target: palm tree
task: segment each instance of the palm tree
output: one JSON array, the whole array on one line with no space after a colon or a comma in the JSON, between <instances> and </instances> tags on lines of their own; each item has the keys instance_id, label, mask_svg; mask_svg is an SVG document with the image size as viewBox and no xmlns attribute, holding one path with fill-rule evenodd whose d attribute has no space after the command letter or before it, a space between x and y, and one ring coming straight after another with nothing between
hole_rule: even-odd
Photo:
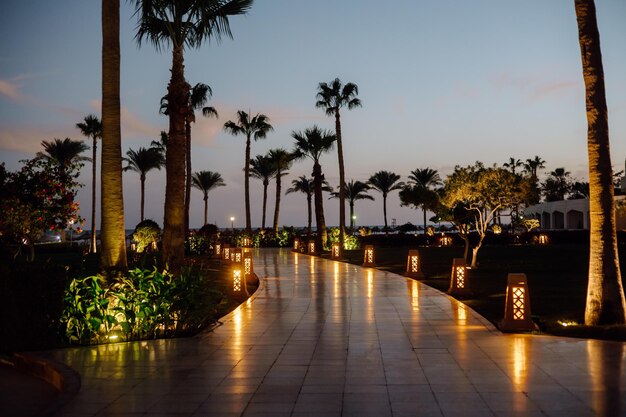
<instances>
[{"instance_id":1,"label":"palm tree","mask_svg":"<svg viewBox=\"0 0 626 417\"><path fill-rule=\"evenodd\" d=\"M339 215L340 221L340 244L342 248L344 247L345 233L345 172L343 154L343 147L340 116L340 108L345 107L352 109L356 107L361 107L362 103L356 96L358 95L358 86L353 83L348 83L342 86L340 79L336 78L329 84L323 82L318 84L318 91L316 97L316 107L325 109L326 115L335 117L335 131L337 142L339 173L339 189L340 211Z\"/></svg>"},{"instance_id":2,"label":"palm tree","mask_svg":"<svg viewBox=\"0 0 626 417\"><path fill-rule=\"evenodd\" d=\"M64 176L67 168L70 164L82 161L90 161L90 158L79 155L90 148L82 141L76 141L69 138L62 139L55 138L52 142L44 141L41 142L45 152L38 152L37 157L50 161L58 167L62 176Z\"/></svg>"},{"instance_id":3,"label":"palm tree","mask_svg":"<svg viewBox=\"0 0 626 417\"><path fill-rule=\"evenodd\" d=\"M368 183L372 188L382 193L383 199L384 225L386 232L388 229L386 200L388 195L391 191L403 189L404 183L399 181L401 177L393 172L385 171L378 171L368 179Z\"/></svg>"},{"instance_id":4,"label":"palm tree","mask_svg":"<svg viewBox=\"0 0 626 417\"><path fill-rule=\"evenodd\" d=\"M223 179L219 173L210 171L200 171L193 174L192 178L192 182L193 186L203 192L204 210L204 225L208 224L207 223L208 209L208 195L209 191L216 187L225 186Z\"/></svg>"},{"instance_id":5,"label":"palm tree","mask_svg":"<svg viewBox=\"0 0 626 417\"><path fill-rule=\"evenodd\" d=\"M541 194L538 178L538 170L545 168L545 161L538 156L536 156L532 159L527 159L523 166L524 171L528 176L530 180L529 187L529 191L526 203L527 205L531 205L539 203Z\"/></svg>"},{"instance_id":6,"label":"palm tree","mask_svg":"<svg viewBox=\"0 0 626 417\"><path fill-rule=\"evenodd\" d=\"M267 190L270 180L275 174L275 168L270 157L267 155L257 155L255 158L250 160L250 175L255 178L262 180L263 188L262 222L260 228L265 229L267 194Z\"/></svg>"},{"instance_id":7,"label":"palm tree","mask_svg":"<svg viewBox=\"0 0 626 417\"><path fill-rule=\"evenodd\" d=\"M566 196L571 190L572 182L570 175L570 172L561 167L562 168L557 168L549 173L549 175L544 182L542 187L546 201L557 201L564 200Z\"/></svg>"},{"instance_id":8,"label":"palm tree","mask_svg":"<svg viewBox=\"0 0 626 417\"><path fill-rule=\"evenodd\" d=\"M102 135L102 123L97 116L90 114L84 118L84 121L76 124L76 126L84 136L91 137L93 142L92 149L92 198L91 229L92 233L90 247L90 252L95 254L96 250L96 220L95 222L96 214L96 169L97 147L97 139L101 139Z\"/></svg>"},{"instance_id":9,"label":"palm tree","mask_svg":"<svg viewBox=\"0 0 626 417\"><path fill-rule=\"evenodd\" d=\"M125 272L127 268L126 245L123 196L120 114L120 56L119 33L119 17L120 11L119 0L102 0L102 138L101 169L101 267L106 270Z\"/></svg>"},{"instance_id":10,"label":"palm tree","mask_svg":"<svg viewBox=\"0 0 626 417\"><path fill-rule=\"evenodd\" d=\"M537 178L538 170L545 168L545 160L538 156L536 156L532 159L527 159L523 165L524 171L529 175Z\"/></svg>"},{"instance_id":11,"label":"palm tree","mask_svg":"<svg viewBox=\"0 0 626 417\"><path fill-rule=\"evenodd\" d=\"M204 107L207 101L212 95L212 90L207 84L198 83L190 89L188 108L189 112L185 118L186 155L185 172L185 230L188 234L189 224L190 198L192 182L191 137L191 124L196 122L195 113L195 109L202 109L202 114L206 117L213 117L218 118L218 114L215 108L210 106ZM166 94L161 100L160 113L168 115L168 97ZM163 145L153 141L160 149ZM166 149L165 145L162 149Z\"/></svg>"},{"instance_id":12,"label":"palm tree","mask_svg":"<svg viewBox=\"0 0 626 417\"><path fill-rule=\"evenodd\" d=\"M189 113L189 102L190 86L185 79L184 68L184 47L199 48L204 41L213 40L219 42L222 37L232 37L229 24L229 16L244 14L251 6L254 0L191 0L187 1L167 0L158 2L147 0L135 0L136 11L139 21L136 37L140 45L145 40L150 41L158 49L171 43L172 49L172 58L171 77L168 85L169 143L166 152L166 188L163 235L163 260L174 272L178 271L184 259L185 222L185 170L186 148L185 121Z\"/></svg>"},{"instance_id":13,"label":"palm tree","mask_svg":"<svg viewBox=\"0 0 626 417\"><path fill-rule=\"evenodd\" d=\"M520 159L516 159L512 157L509 157L509 160L503 164L503 167L510 169L513 174L516 174L516 169L524 166L524 164Z\"/></svg>"},{"instance_id":14,"label":"palm tree","mask_svg":"<svg viewBox=\"0 0 626 417\"><path fill-rule=\"evenodd\" d=\"M254 138L255 141L266 137L267 133L274 129L269 122L269 118L263 114L258 114L251 118L249 113L239 110L237 113L237 122L229 121L224 124L224 129L229 133L235 136L241 134L246 137L244 176L246 224L246 232L251 234L251 220L250 207L249 188L250 166L250 156L251 138Z\"/></svg>"},{"instance_id":15,"label":"palm tree","mask_svg":"<svg viewBox=\"0 0 626 417\"><path fill-rule=\"evenodd\" d=\"M312 229L311 230L312 220L312 202L314 194L314 182L313 178L308 178L305 176L300 176L298 179L292 180L292 187L286 190L286 194L298 192L305 193L307 200L307 235L310 236ZM334 190L332 188L326 180L323 180L322 191L328 192L332 192Z\"/></svg>"},{"instance_id":16,"label":"palm tree","mask_svg":"<svg viewBox=\"0 0 626 417\"><path fill-rule=\"evenodd\" d=\"M426 233L427 224L426 213L436 196L432 193L432 188L442 184L441 179L437 171L429 168L412 170L408 177L409 179L409 183L415 186L404 190L403 190L405 197L412 196L409 200L412 200L411 203L417 206L421 206L423 211L423 225L424 233Z\"/></svg>"},{"instance_id":17,"label":"palm tree","mask_svg":"<svg viewBox=\"0 0 626 417\"><path fill-rule=\"evenodd\" d=\"M374 200L373 197L366 193L371 187L366 183L359 181L350 180L346 185L344 192L345 197L348 199L350 211L350 229L354 231L354 209L355 201L367 199L368 200ZM331 193L331 198L339 198L339 191L335 191Z\"/></svg>"},{"instance_id":18,"label":"palm tree","mask_svg":"<svg viewBox=\"0 0 626 417\"><path fill-rule=\"evenodd\" d=\"M282 176L287 175L287 171L291 166L295 156L282 148L277 149L273 149L268 152L268 155L272 162L275 172L274 177L276 181L276 190L275 207L273 223L273 228L276 234L278 232L278 227L279 211L281 196L281 180Z\"/></svg>"},{"instance_id":19,"label":"palm tree","mask_svg":"<svg viewBox=\"0 0 626 417\"><path fill-rule=\"evenodd\" d=\"M583 74L586 90L586 102L588 130L589 183L590 195L590 235L589 278L585 316L585 324L590 325L613 324L622 324L626 322L626 304L622 284L617 247L615 209L608 125L608 116L604 84L604 78L599 35L596 18L594 0L575 0L575 8L579 32L579 41L581 50Z\"/></svg>"},{"instance_id":20,"label":"palm tree","mask_svg":"<svg viewBox=\"0 0 626 417\"><path fill-rule=\"evenodd\" d=\"M150 147L159 149L159 150L163 155L165 157L168 141L168 134L165 130L160 132L159 140L155 140L151 141Z\"/></svg>"},{"instance_id":21,"label":"palm tree","mask_svg":"<svg viewBox=\"0 0 626 417\"><path fill-rule=\"evenodd\" d=\"M313 169L312 174L314 186L314 197L316 224L318 242L323 248L326 244L327 238L327 233L323 208L323 203L322 190L324 179L324 175L319 161L322 155L329 152L333 149L336 140L336 136L330 132L321 130L317 125L302 132L293 131L291 135L295 140L294 156L299 159L306 158L310 158L313 162Z\"/></svg>"},{"instance_id":22,"label":"palm tree","mask_svg":"<svg viewBox=\"0 0 626 417\"><path fill-rule=\"evenodd\" d=\"M141 206L140 210L141 214L140 219L144 220L145 187L146 174L153 169L161 169L165 162L162 153L156 148L145 148L141 147L136 151L130 149L126 152L127 157L121 159L128 164L123 169L123 171L133 171L140 174L141 196Z\"/></svg>"}]
</instances>

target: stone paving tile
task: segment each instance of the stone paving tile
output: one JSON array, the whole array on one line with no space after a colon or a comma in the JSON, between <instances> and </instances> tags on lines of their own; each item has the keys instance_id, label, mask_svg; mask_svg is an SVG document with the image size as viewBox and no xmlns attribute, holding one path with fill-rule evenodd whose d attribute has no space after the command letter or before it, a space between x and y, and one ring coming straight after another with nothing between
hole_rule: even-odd
<instances>
[{"instance_id":1,"label":"stone paving tile","mask_svg":"<svg viewBox=\"0 0 626 417\"><path fill-rule=\"evenodd\" d=\"M82 375L82 388L78 395L58 414L62 416L128 416L143 415L245 417L331 417L476 416L519 417L626 416L626 351L624 343L605 342L526 335L503 335L470 308L418 282L385 272L292 253L286 250L255 250L255 269L263 281L253 299L222 319L223 325L193 338L118 344L44 352L48 356L67 364Z\"/></svg>"}]
</instances>

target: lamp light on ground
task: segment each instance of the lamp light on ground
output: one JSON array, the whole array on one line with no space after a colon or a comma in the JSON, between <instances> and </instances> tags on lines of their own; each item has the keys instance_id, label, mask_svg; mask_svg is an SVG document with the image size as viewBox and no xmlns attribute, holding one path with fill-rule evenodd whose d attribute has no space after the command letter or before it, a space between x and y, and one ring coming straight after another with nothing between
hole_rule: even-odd
<instances>
[{"instance_id":1,"label":"lamp light on ground","mask_svg":"<svg viewBox=\"0 0 626 417\"><path fill-rule=\"evenodd\" d=\"M452 237L446 235L442 233L442 235L440 238L440 245L443 246L451 246L452 244Z\"/></svg>"},{"instance_id":2,"label":"lamp light on ground","mask_svg":"<svg viewBox=\"0 0 626 417\"><path fill-rule=\"evenodd\" d=\"M546 245L550 242L549 241L548 235L544 234L540 234L538 237L538 243L541 245Z\"/></svg>"},{"instance_id":3,"label":"lamp light on ground","mask_svg":"<svg viewBox=\"0 0 626 417\"><path fill-rule=\"evenodd\" d=\"M421 269L421 263L418 250L409 250L407 258L407 264L406 269L405 276L413 278L423 278L424 275Z\"/></svg>"},{"instance_id":4,"label":"lamp light on ground","mask_svg":"<svg viewBox=\"0 0 626 417\"><path fill-rule=\"evenodd\" d=\"M450 285L448 293L455 296L467 296L471 294L470 287L470 283L468 274L468 270L466 262L464 258L454 258L452 267Z\"/></svg>"},{"instance_id":5,"label":"lamp light on ground","mask_svg":"<svg viewBox=\"0 0 626 417\"><path fill-rule=\"evenodd\" d=\"M300 246L301 242L299 238L294 238L293 243L293 249L291 249L295 252L299 252L300 248Z\"/></svg>"},{"instance_id":6,"label":"lamp light on ground","mask_svg":"<svg viewBox=\"0 0 626 417\"><path fill-rule=\"evenodd\" d=\"M340 243L336 242L332 244L331 249L331 259L333 260L337 260L341 259L341 247Z\"/></svg>"},{"instance_id":7,"label":"lamp light on ground","mask_svg":"<svg viewBox=\"0 0 626 417\"><path fill-rule=\"evenodd\" d=\"M501 331L508 332L518 332L531 331L536 328L532 321L528 285L526 275L522 273L509 273L507 278L508 286L507 284L504 319L500 323L499 327Z\"/></svg>"},{"instance_id":8,"label":"lamp light on ground","mask_svg":"<svg viewBox=\"0 0 626 417\"><path fill-rule=\"evenodd\" d=\"M375 261L375 255L374 246L372 245L366 245L364 251L364 259L363 266L372 267L376 266Z\"/></svg>"},{"instance_id":9,"label":"lamp light on ground","mask_svg":"<svg viewBox=\"0 0 626 417\"><path fill-rule=\"evenodd\" d=\"M308 253L311 254L315 254L316 250L316 245L314 240L310 240L308 243Z\"/></svg>"}]
</instances>

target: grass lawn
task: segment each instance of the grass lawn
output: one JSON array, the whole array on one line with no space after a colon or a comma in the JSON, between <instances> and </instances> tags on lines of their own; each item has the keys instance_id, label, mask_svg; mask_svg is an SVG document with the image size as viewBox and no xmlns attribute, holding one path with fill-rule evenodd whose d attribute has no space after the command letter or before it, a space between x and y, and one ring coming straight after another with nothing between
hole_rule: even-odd
<instances>
[{"instance_id":1,"label":"grass lawn","mask_svg":"<svg viewBox=\"0 0 626 417\"><path fill-rule=\"evenodd\" d=\"M553 334L621 340L626 340L626 326L609 326L593 328L582 326L573 326L563 327L558 321L575 321L580 324L584 321L589 251L588 244L555 244L546 246L532 245L487 245L480 249L479 256L479 267L468 271L473 296L462 300L468 305L495 324L503 318L507 277L507 273L526 273L528 281L532 315L542 331ZM449 289L452 258L463 256L463 246L445 247L425 246L419 248L425 278L419 281L445 292ZM415 247L376 247L376 263L378 268L400 274L405 273L408 250ZM363 250L347 251L344 255L348 262L356 264L363 264ZM626 267L626 248L622 245L620 249L621 270Z\"/></svg>"}]
</instances>

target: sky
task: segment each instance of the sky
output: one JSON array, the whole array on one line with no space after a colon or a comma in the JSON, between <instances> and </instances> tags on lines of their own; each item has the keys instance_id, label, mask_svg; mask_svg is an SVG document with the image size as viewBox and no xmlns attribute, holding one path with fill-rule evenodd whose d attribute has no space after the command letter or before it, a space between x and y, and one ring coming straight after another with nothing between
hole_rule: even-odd
<instances>
[{"instance_id":1,"label":"sky","mask_svg":"<svg viewBox=\"0 0 626 417\"><path fill-rule=\"evenodd\" d=\"M527 0L520 2L493 0L397 0L384 4L378 1L296 0L257 0L248 14L231 18L232 39L206 43L199 49L185 51L186 76L191 85L200 82L210 85L214 93L210 103L220 114L219 120L198 117L192 133L192 169L218 171L228 184L209 193L209 222L227 228L233 215L236 227L244 227L244 138L228 135L222 127L239 109L267 115L275 129L266 139L252 143L252 155L264 154L272 148L293 149L292 133L315 125L334 130L334 121L314 106L318 83L336 79L357 84L363 107L342 111L342 131L347 179L365 181L378 170L394 171L405 180L412 170L429 167L437 170L444 179L457 165L505 163L510 157L524 160L538 155L547 162L543 174L563 166L578 180L587 180L586 121L580 53L573 0ZM1 5L0 22L0 159L11 172L42 149L41 142L60 138L85 139L74 126L90 113L100 114L101 94L101 1L36 1L8 0ZM171 49L156 50L149 42L139 46L135 40L136 24L132 2L121 1L121 91L123 152L148 146L169 125L166 117L158 114L160 98L165 94L171 63ZM612 158L615 170L624 169L626 138L626 0L600 0L596 3L605 74ZM149 171L146 183L146 216L162 224L165 183L165 171ZM306 200L303 194L282 195L279 225L306 225ZM124 173L125 228L133 228L139 221L139 174ZM356 202L357 225L383 225L382 196L375 191L369 192L376 200ZM388 198L388 222L422 224L421 211L401 206L395 191ZM82 216L90 223L91 169L86 165L79 180L85 185L78 193ZM262 186L259 180L251 179L252 227L261 224ZM322 168L331 186L339 185L336 152L322 156ZM201 227L203 220L202 193L193 189L190 227ZM282 182L284 191L293 179L312 172L310 159L296 162ZM338 199L325 200L326 224L338 225ZM272 224L275 188L270 184L266 224Z\"/></svg>"}]
</instances>

